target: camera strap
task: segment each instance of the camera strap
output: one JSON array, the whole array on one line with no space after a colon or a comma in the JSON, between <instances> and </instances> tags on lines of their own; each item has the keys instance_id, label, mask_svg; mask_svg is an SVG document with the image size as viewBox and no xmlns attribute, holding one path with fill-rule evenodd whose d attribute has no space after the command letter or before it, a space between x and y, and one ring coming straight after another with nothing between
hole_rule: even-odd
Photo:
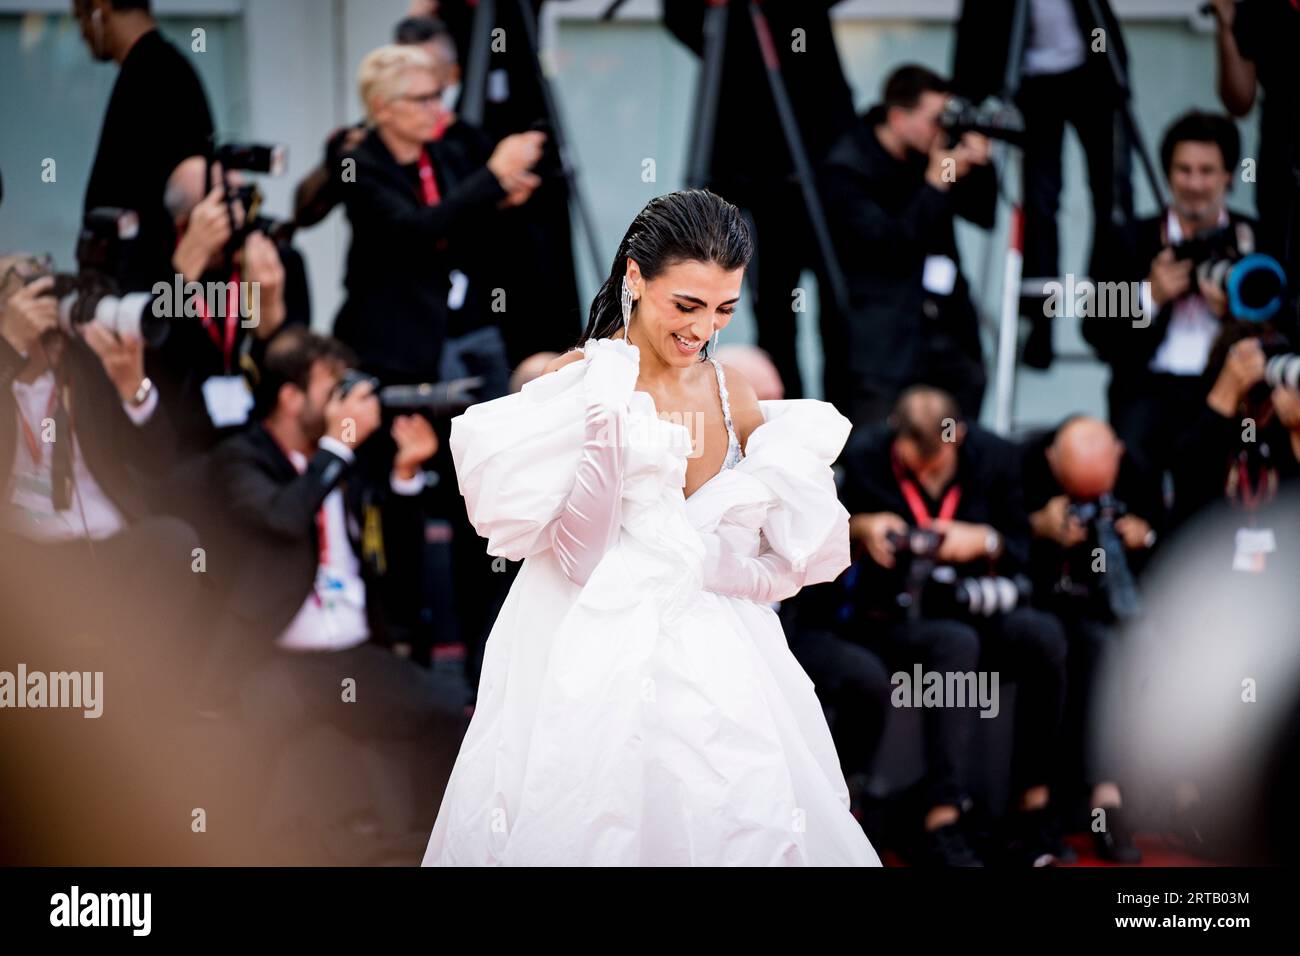
<instances>
[{"instance_id":1,"label":"camera strap","mask_svg":"<svg viewBox=\"0 0 1300 956\"><path fill-rule=\"evenodd\" d=\"M421 148L418 161L419 167L419 175L423 202L428 206L437 205L440 201L440 194L435 177L432 163L426 150Z\"/></svg>"},{"instance_id":2,"label":"camera strap","mask_svg":"<svg viewBox=\"0 0 1300 956\"><path fill-rule=\"evenodd\" d=\"M891 463L897 481L904 498L916 521L917 527L927 530L934 521L915 481L907 476L896 454L891 449ZM961 493L959 485L953 484L945 494L941 503L937 520L942 521L951 521L956 513Z\"/></svg>"},{"instance_id":3,"label":"camera strap","mask_svg":"<svg viewBox=\"0 0 1300 956\"><path fill-rule=\"evenodd\" d=\"M232 360L240 313L239 289L240 285L240 272L236 268L232 273L228 293L224 339L222 333L218 331L208 310L202 296L198 296L198 310L202 319L202 325L214 343L222 353L224 374L229 375L232 370Z\"/></svg>"}]
</instances>

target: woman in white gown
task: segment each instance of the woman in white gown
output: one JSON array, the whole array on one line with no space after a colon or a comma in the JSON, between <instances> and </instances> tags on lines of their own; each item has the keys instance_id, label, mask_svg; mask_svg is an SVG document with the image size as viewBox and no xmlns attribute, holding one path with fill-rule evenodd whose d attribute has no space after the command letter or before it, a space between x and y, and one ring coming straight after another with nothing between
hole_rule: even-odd
<instances>
[{"instance_id":1,"label":"woman in white gown","mask_svg":"<svg viewBox=\"0 0 1300 956\"><path fill-rule=\"evenodd\" d=\"M838 575L849 563L848 515L837 499L831 467L847 438L850 423L827 403L812 400L758 401L741 377L708 357L709 341L730 320L753 245L736 208L705 190L658 196L634 219L593 308L581 351L571 351L516 394L473 406L453 421L449 444L470 518L493 556L524 561L486 643L476 708L456 760L424 858L424 865L875 865L880 861L853 815L834 745L811 682L793 658L771 604Z\"/></svg>"}]
</instances>

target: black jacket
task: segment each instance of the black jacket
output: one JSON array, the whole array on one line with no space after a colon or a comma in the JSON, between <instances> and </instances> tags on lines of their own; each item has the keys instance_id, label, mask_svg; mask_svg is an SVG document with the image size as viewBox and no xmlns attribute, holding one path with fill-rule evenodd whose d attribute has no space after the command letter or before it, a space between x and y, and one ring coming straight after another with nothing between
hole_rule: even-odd
<instances>
[{"instance_id":1,"label":"black jacket","mask_svg":"<svg viewBox=\"0 0 1300 956\"><path fill-rule=\"evenodd\" d=\"M954 520L993 526L1003 537L1003 550L995 565L997 575L1012 575L1026 571L1029 555L1030 537L1022 490L1019 453L1014 445L978 426L968 425L968 433L959 450L958 472L953 482L962 488ZM917 524L900 488L891 463L892 430L880 424L859 430L852 436L841 458L845 473L840 497L850 514L893 512L913 526ZM901 563L889 570L878 565L865 554L855 564L854 583L850 597L857 615L867 619L888 619L902 617L896 596L905 590L905 578ZM989 560L975 560L957 569L960 576L979 576L991 573ZM934 501L917 484L931 516L937 516L943 495Z\"/></svg>"},{"instance_id":2,"label":"black jacket","mask_svg":"<svg viewBox=\"0 0 1300 956\"><path fill-rule=\"evenodd\" d=\"M992 166L977 168L944 193L925 182L926 157L920 156L900 161L884 150L873 128L885 118L882 106L865 113L834 145L818 173L831 231L849 286L850 368L856 377L907 385L919 363L928 335L923 319L927 293L922 283L925 260L929 255L945 255L960 264L952 219L957 214L986 229L993 225L996 212L996 179ZM977 319L966 281L959 273L952 292L935 303L938 328L957 341L960 350L978 361L981 355Z\"/></svg>"},{"instance_id":3,"label":"black jacket","mask_svg":"<svg viewBox=\"0 0 1300 956\"><path fill-rule=\"evenodd\" d=\"M167 179L181 159L207 152L214 126L200 80L185 56L154 30L139 37L122 64L107 107L84 201L85 212L97 207L115 207L135 210L139 217L139 231L125 285L144 290L172 273L170 261L177 237L163 200Z\"/></svg>"},{"instance_id":4,"label":"black jacket","mask_svg":"<svg viewBox=\"0 0 1300 956\"><path fill-rule=\"evenodd\" d=\"M1012 24L1016 0L964 0L957 27L953 67L953 84L955 92L978 101L1003 91L1007 60L1010 54ZM1095 0L1100 22L1093 16L1091 0L1071 0L1088 55L1084 66L1089 72L1089 84L1099 95L1108 97L1119 103L1121 96L1105 52L1093 52L1093 31L1099 28L1105 31L1105 41L1116 53L1123 74L1127 76L1127 54L1119 24L1107 0Z\"/></svg>"},{"instance_id":5,"label":"black jacket","mask_svg":"<svg viewBox=\"0 0 1300 956\"><path fill-rule=\"evenodd\" d=\"M174 436L161 401L148 421L138 427L123 410L121 399L94 352L78 338L69 339L63 358L72 394L71 416L79 449L96 482L129 523L151 513L149 481L165 473L174 461ZM7 491L12 477L18 430L16 404L11 387L25 362L6 340L0 339L0 486L7 494L0 507L9 508Z\"/></svg>"},{"instance_id":6,"label":"black jacket","mask_svg":"<svg viewBox=\"0 0 1300 956\"><path fill-rule=\"evenodd\" d=\"M1099 358L1111 366L1116 375L1127 377L1142 376L1166 335L1173 315L1173 303L1167 303L1147 327L1134 327L1133 318L1094 315L1083 318L1081 328L1083 336L1093 347ZM1164 228L1167 212L1163 210L1159 215L1140 220L1133 225L1132 237L1125 240L1125 254L1116 261L1117 274L1095 277L1100 281L1143 282L1150 273L1151 263L1167 244L1164 238ZM1229 221L1232 228L1242 223L1254 228L1254 221L1248 217L1229 211Z\"/></svg>"},{"instance_id":7,"label":"black jacket","mask_svg":"<svg viewBox=\"0 0 1300 956\"><path fill-rule=\"evenodd\" d=\"M467 156L464 147L455 141L426 143L425 150L431 159L441 199L435 206L425 206L411 171L399 165L374 129L354 152L356 179L345 191L345 203L352 230L345 282L347 296L335 322L335 335L358 351L363 366L391 382L435 381L448 322L449 273L458 263L456 244L478 244L496 218L496 203L506 195L491 170Z\"/></svg>"},{"instance_id":8,"label":"black jacket","mask_svg":"<svg viewBox=\"0 0 1300 956\"><path fill-rule=\"evenodd\" d=\"M240 533L234 552L225 557L234 571L226 618L219 632L228 654L243 650L254 655L267 651L299 611L313 590L318 562L317 512L333 488L343 481L350 540L358 555L367 592L367 615L374 640L384 637L383 603L379 586L387 570L386 554L393 550L399 536L421 535L421 496L394 495L387 486L388 466L369 468L364 445L353 467L328 450L318 449L301 476L260 421L214 449L214 470L226 512ZM382 546L374 551L360 546L367 521L382 520Z\"/></svg>"}]
</instances>

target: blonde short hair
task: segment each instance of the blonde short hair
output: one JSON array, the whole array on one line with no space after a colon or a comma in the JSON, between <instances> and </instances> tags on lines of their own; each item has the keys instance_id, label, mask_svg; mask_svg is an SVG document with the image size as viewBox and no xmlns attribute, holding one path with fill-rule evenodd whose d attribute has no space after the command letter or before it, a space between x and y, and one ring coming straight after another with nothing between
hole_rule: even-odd
<instances>
[{"instance_id":1,"label":"blonde short hair","mask_svg":"<svg viewBox=\"0 0 1300 956\"><path fill-rule=\"evenodd\" d=\"M406 74L415 70L437 71L432 57L418 46L389 44L373 50L363 58L358 71L358 84L359 94L370 121L375 122L372 100L377 99L384 103L389 102L402 94L407 84Z\"/></svg>"}]
</instances>

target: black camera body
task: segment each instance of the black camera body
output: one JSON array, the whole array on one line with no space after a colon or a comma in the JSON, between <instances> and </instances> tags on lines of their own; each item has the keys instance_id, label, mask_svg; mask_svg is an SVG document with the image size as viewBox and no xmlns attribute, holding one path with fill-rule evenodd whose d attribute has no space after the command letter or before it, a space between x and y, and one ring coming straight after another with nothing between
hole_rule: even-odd
<instances>
[{"instance_id":1,"label":"black camera body","mask_svg":"<svg viewBox=\"0 0 1300 956\"><path fill-rule=\"evenodd\" d=\"M166 337L167 323L153 314L154 295L146 292L121 293L124 277L129 274L139 226L138 216L134 210L97 206L86 213L76 247L78 273L54 273L51 294L58 302L59 327L67 335L80 335L87 324L95 320L123 338L141 339L155 348Z\"/></svg>"},{"instance_id":2,"label":"black camera body","mask_svg":"<svg viewBox=\"0 0 1300 956\"><path fill-rule=\"evenodd\" d=\"M947 132L949 149L955 146L966 132L973 132L1019 146L1024 144L1025 132L1023 116L1014 106L992 97L977 105L963 97L950 95L938 120L940 127Z\"/></svg>"},{"instance_id":3,"label":"black camera body","mask_svg":"<svg viewBox=\"0 0 1300 956\"><path fill-rule=\"evenodd\" d=\"M473 390L482 386L485 380L476 376L435 383L383 386L377 377L356 369L349 369L344 372L338 387L340 397L346 397L355 387L368 382L383 408L391 410L420 411L432 418L447 418L461 413L477 400Z\"/></svg>"},{"instance_id":4,"label":"black camera body","mask_svg":"<svg viewBox=\"0 0 1300 956\"><path fill-rule=\"evenodd\" d=\"M232 184L228 173L236 170L251 173L275 176L281 175L287 167L287 148L279 144L231 143L216 146L208 157L207 182L211 182L213 165L220 164L223 189L231 227L231 236L224 251L228 256L242 246L250 233L258 231L277 241L289 241L295 228L292 222L276 220L262 215L263 194L257 183ZM243 224L237 224L234 214L234 205L238 201L244 210Z\"/></svg>"},{"instance_id":5,"label":"black camera body","mask_svg":"<svg viewBox=\"0 0 1300 956\"><path fill-rule=\"evenodd\" d=\"M1266 321L1278 313L1284 305L1287 284L1285 271L1273 257L1254 251L1254 234L1248 225L1241 223L1222 227L1184 240L1171 246L1175 260L1190 261L1200 277L1223 291L1228 300L1230 314L1236 319L1259 322Z\"/></svg>"},{"instance_id":6,"label":"black camera body","mask_svg":"<svg viewBox=\"0 0 1300 956\"><path fill-rule=\"evenodd\" d=\"M937 554L945 535L932 529L910 528L906 533L889 533L887 538L894 547L896 560L904 570L905 589L897 595L897 602L911 620L926 618L986 618L1012 610L1029 599L1033 587L1025 575L1010 577L990 575L976 577L959 575L954 567L938 563Z\"/></svg>"}]
</instances>

